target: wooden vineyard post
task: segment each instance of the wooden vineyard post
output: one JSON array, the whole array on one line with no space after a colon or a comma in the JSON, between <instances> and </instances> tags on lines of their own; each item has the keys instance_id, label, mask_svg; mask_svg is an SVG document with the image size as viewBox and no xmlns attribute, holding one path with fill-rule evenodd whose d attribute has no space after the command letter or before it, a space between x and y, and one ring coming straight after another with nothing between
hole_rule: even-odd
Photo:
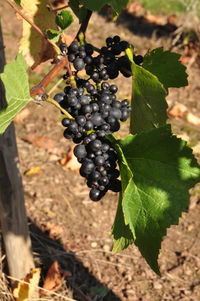
<instances>
[{"instance_id":1,"label":"wooden vineyard post","mask_svg":"<svg viewBox=\"0 0 200 301\"><path fill-rule=\"evenodd\" d=\"M10 276L19 279L24 278L34 266L33 258L31 248L31 242L29 234L24 202L24 196L21 176L18 167L18 157L14 126L13 122L6 130L4 134L0 134L0 219L1 227L8 266ZM3 40L1 26L0 27L0 71L2 74L5 63L5 58ZM0 111L5 105L5 94L2 82L0 82Z\"/></svg>"}]
</instances>

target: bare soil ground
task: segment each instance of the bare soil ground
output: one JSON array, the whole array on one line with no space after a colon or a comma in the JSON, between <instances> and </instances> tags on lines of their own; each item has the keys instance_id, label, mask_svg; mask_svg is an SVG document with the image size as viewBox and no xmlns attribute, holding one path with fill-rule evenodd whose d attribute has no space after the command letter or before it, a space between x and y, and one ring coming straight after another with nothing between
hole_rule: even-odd
<instances>
[{"instance_id":1,"label":"bare soil ground","mask_svg":"<svg viewBox=\"0 0 200 301\"><path fill-rule=\"evenodd\" d=\"M22 122L16 123L16 133L24 185L26 205L36 264L42 267L44 276L52 262L58 260L61 266L70 273L58 292L59 296L42 297L41 300L64 300L65 296L80 301L116 300L127 301L173 301L195 301L200 300L200 201L200 188L196 187L191 193L191 200L188 212L183 214L179 225L170 228L162 244L159 260L161 271L161 278L152 272L134 245L118 255L112 253L112 242L110 231L114 219L117 202L117 193L108 193L100 203L94 203L88 199L88 190L83 179L76 172L66 169L59 164L59 160L64 156L72 145L64 139L62 134L63 130L59 121L59 112L50 105L40 105L32 103L27 107L31 114ZM88 29L88 40L99 47L108 35L120 34L122 38L134 44L138 52L143 54L148 50L159 46L170 47L172 39L168 34L159 38L154 35L135 34L123 24L116 25L112 22L107 22L104 17L94 14ZM200 68L195 60L188 68L189 76L189 87L171 90L168 97L169 106L178 102L183 104L198 117L199 115ZM14 40L17 40L20 35L20 22L16 20L11 10L5 3L1 3L0 8L2 13L3 29L7 60L13 59L17 50ZM187 122L171 120L175 133L179 134L186 138L195 149L198 158L200 153L198 140L200 136L199 128L192 126ZM119 97L131 97L130 80L119 78L117 82L119 86ZM0 298L2 300L13 300L8 292L5 279L2 272ZM27 175L26 171L38 166L42 170L34 175ZM48 142L46 146L34 142L40 137L45 138ZM124 125L120 135L127 131L128 125Z\"/></svg>"}]
</instances>

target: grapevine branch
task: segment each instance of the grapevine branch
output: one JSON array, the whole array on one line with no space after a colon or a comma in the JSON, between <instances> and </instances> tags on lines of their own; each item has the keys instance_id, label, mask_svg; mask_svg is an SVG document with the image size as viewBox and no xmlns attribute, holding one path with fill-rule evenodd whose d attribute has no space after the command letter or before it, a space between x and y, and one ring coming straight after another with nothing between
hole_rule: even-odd
<instances>
[{"instance_id":1,"label":"grapevine branch","mask_svg":"<svg viewBox=\"0 0 200 301\"><path fill-rule=\"evenodd\" d=\"M69 74L70 75L72 75L71 70L69 67L69 63L67 57L65 56L63 56L59 62L55 65L54 66L49 72L42 80L39 84L35 86L31 89L30 94L32 97L37 95L42 94L45 92L44 88L48 86L48 85L52 80L52 79L56 77L59 72L60 71L65 67L66 67Z\"/></svg>"}]
</instances>

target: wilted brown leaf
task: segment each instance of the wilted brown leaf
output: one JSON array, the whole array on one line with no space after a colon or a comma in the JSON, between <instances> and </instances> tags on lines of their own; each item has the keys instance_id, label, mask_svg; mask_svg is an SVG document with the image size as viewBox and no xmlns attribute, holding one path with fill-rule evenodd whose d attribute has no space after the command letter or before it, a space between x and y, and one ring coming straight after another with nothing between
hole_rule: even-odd
<instances>
[{"instance_id":1,"label":"wilted brown leaf","mask_svg":"<svg viewBox=\"0 0 200 301\"><path fill-rule=\"evenodd\" d=\"M65 154L63 158L59 160L60 165L67 169L69 169L73 171L78 172L78 171L80 168L81 164L78 162L76 157L74 156L73 151L73 149L75 148L71 147L68 152L68 153Z\"/></svg>"},{"instance_id":2,"label":"wilted brown leaf","mask_svg":"<svg viewBox=\"0 0 200 301\"><path fill-rule=\"evenodd\" d=\"M61 226L51 222L47 222L47 223L43 225L44 231L46 231L50 234L49 235L52 239L56 239L60 238L61 234L62 234L63 230Z\"/></svg>"},{"instance_id":3,"label":"wilted brown leaf","mask_svg":"<svg viewBox=\"0 0 200 301\"><path fill-rule=\"evenodd\" d=\"M51 266L48 271L47 274L43 287L46 290L40 290L40 294L48 296L52 294L51 293L58 290L62 285L65 277L67 276L71 276L71 273L62 269L61 268L57 260ZM46 291L47 290L49 291Z\"/></svg>"}]
</instances>

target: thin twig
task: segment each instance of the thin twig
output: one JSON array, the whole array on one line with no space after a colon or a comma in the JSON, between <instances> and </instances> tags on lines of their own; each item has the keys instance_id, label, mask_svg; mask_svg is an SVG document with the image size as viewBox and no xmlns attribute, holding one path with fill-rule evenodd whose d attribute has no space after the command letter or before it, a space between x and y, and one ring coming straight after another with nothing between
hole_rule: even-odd
<instances>
[{"instance_id":1,"label":"thin twig","mask_svg":"<svg viewBox=\"0 0 200 301\"><path fill-rule=\"evenodd\" d=\"M49 98L45 101L52 104L58 108L65 116L66 117L70 119L74 119L68 112L59 105L60 104L53 99Z\"/></svg>"},{"instance_id":2,"label":"thin twig","mask_svg":"<svg viewBox=\"0 0 200 301\"><path fill-rule=\"evenodd\" d=\"M78 41L80 33L84 33L83 34L85 38L85 34L89 23L90 17L91 19L92 12L91 10L87 10L87 13L85 18L81 24L81 25L76 35L75 39L77 39Z\"/></svg>"}]
</instances>

